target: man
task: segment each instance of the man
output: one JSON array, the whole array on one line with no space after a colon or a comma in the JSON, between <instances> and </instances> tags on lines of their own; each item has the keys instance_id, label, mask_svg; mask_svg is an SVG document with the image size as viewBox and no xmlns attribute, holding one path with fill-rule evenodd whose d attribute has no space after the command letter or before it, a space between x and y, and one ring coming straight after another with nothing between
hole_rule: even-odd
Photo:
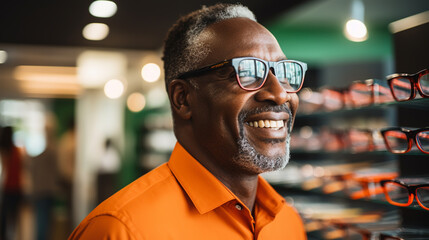
<instances>
[{"instance_id":1,"label":"man","mask_svg":"<svg viewBox=\"0 0 429 240\"><path fill-rule=\"evenodd\" d=\"M297 213L258 174L283 168L288 162L290 132L298 105L297 91L301 88L306 68L305 63L286 59L276 40L270 32L254 20L253 14L244 6L218 4L192 13L180 19L170 30L165 43L164 54L166 81L174 122L174 131L178 142L168 162L135 181L97 207L72 234L70 239L292 239L306 239L302 221Z\"/></svg>"}]
</instances>

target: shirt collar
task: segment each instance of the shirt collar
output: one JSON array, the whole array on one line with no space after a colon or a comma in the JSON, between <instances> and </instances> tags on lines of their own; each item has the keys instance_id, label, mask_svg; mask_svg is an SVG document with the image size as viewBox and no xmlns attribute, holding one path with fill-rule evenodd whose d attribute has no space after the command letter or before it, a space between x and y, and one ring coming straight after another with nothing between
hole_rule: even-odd
<instances>
[{"instance_id":1,"label":"shirt collar","mask_svg":"<svg viewBox=\"0 0 429 240\"><path fill-rule=\"evenodd\" d=\"M260 176L259 177L258 184L258 188L256 198L256 203L262 208L270 215L273 217L281 210L285 202L285 199L279 194L273 188L267 181Z\"/></svg>"},{"instance_id":2,"label":"shirt collar","mask_svg":"<svg viewBox=\"0 0 429 240\"><path fill-rule=\"evenodd\" d=\"M203 214L208 212L232 200L236 199L239 201L235 195L219 180L203 166L193 157L178 143L177 143L171 155L168 165L176 179L185 191L199 212ZM257 204L271 215L274 216L280 211L285 199L277 193L263 178L259 176L258 181L258 187L256 199Z\"/></svg>"},{"instance_id":3,"label":"shirt collar","mask_svg":"<svg viewBox=\"0 0 429 240\"><path fill-rule=\"evenodd\" d=\"M208 212L222 205L227 202L236 198L232 192L228 189L213 175L194 158L178 143L177 143L171 155L168 165L176 179L185 191L197 209L202 214Z\"/></svg>"}]
</instances>

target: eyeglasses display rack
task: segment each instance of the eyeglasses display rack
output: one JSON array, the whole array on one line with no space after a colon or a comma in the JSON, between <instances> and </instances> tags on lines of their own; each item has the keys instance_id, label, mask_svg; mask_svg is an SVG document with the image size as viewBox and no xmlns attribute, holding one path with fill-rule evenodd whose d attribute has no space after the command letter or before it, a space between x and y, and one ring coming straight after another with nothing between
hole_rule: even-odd
<instances>
[{"instance_id":1,"label":"eyeglasses display rack","mask_svg":"<svg viewBox=\"0 0 429 240\"><path fill-rule=\"evenodd\" d=\"M408 194L405 188L398 189L383 186L379 183L384 180L401 179L407 187L416 184L429 184L429 154L418 150L417 145L427 147L426 138L429 138L429 132L425 132L420 136L423 140L418 143L413 139L408 153L393 153L385 145L380 130L389 127L401 127L412 130L429 127L429 98L417 94L415 99L399 102L391 96L386 101L385 96L390 91L385 79L379 79L367 89L360 87L352 89L351 85L345 89L332 88L328 85L321 88L303 89L300 93L300 110L296 117L291 142L291 161L285 170L263 175L285 197L288 202L297 208L304 220L309 239L412 239L417 236L421 239L429 239L429 211L425 206L429 206L429 187L424 187L416 194ZM421 25L395 34L395 72L413 74L429 67L429 63L418 45L428 50L428 40L429 23ZM406 55L410 55L406 48L420 50L411 55L420 54L411 66ZM389 202L385 194L392 194L400 204L394 205ZM355 104L358 100L370 95L373 96L362 104ZM412 41L406 41L408 32L413 35ZM352 96L352 90L361 94ZM427 85L428 75L424 78ZM368 95L367 90L373 91Z\"/></svg>"}]
</instances>

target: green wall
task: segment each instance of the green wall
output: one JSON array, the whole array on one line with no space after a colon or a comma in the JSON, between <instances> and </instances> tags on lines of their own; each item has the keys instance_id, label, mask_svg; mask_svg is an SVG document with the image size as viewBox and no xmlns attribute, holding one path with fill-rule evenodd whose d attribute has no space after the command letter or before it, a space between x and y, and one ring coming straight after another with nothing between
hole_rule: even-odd
<instances>
[{"instance_id":1,"label":"green wall","mask_svg":"<svg viewBox=\"0 0 429 240\"><path fill-rule=\"evenodd\" d=\"M354 42L347 40L343 34L341 26L333 27L320 26L316 27L306 26L289 26L281 20L277 21L266 26L277 38L283 50L289 59L301 60L311 65L322 65L346 61L386 60L393 57L393 44L391 34L386 27L372 28L368 27L369 36L367 40L363 42Z\"/></svg>"}]
</instances>

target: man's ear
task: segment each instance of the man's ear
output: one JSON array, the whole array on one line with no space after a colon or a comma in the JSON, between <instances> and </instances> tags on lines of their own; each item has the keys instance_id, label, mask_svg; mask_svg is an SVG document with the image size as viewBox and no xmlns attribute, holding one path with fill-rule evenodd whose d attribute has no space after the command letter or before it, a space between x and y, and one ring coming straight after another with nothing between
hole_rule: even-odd
<instances>
[{"instance_id":1,"label":"man's ear","mask_svg":"<svg viewBox=\"0 0 429 240\"><path fill-rule=\"evenodd\" d=\"M181 79L173 79L169 84L168 90L168 94L171 102L172 110L173 111L179 116L183 119L187 120L191 118L192 114L189 102L190 98L190 93L191 87L189 83L188 82Z\"/></svg>"}]
</instances>

